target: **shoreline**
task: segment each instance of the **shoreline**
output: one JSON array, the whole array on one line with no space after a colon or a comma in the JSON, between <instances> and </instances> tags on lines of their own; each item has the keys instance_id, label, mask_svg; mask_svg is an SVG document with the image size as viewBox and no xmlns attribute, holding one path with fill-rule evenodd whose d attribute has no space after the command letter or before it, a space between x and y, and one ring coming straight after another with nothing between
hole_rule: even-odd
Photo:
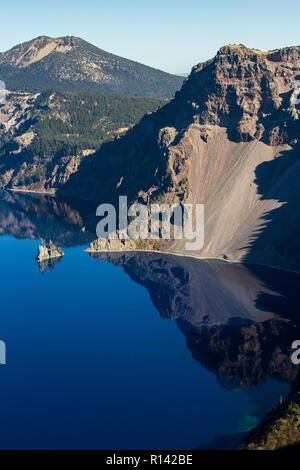
<instances>
[{"instance_id":1,"label":"shoreline","mask_svg":"<svg viewBox=\"0 0 300 470\"><path fill-rule=\"evenodd\" d=\"M55 191L39 191L22 189L14 188L6 188L2 190L4 191L2 192L8 191L13 192L17 192L27 194L33 194L49 196L56 198L62 197L66 197L71 198L75 200L79 200L87 202L91 202L95 204L98 204L95 200L82 197L77 195L66 193L58 193L54 190Z\"/></svg>"},{"instance_id":2,"label":"shoreline","mask_svg":"<svg viewBox=\"0 0 300 470\"><path fill-rule=\"evenodd\" d=\"M90 254L95 254L99 253L103 254L120 253L150 253L175 256L179 257L190 258L197 260L206 261L215 261L223 263L236 264L247 266L259 266L274 269L279 271L288 272L296 274L300 274L300 271L288 269L284 269L284 268L272 265L259 263L248 263L240 261L231 260L212 257L202 257L179 253L163 251L145 250L122 250L90 251L86 248L84 251Z\"/></svg>"},{"instance_id":3,"label":"shoreline","mask_svg":"<svg viewBox=\"0 0 300 470\"><path fill-rule=\"evenodd\" d=\"M274 265L261 263L258 262L254 263L248 263L241 261L211 257L204 257L187 254L172 252L165 251L143 250L121 250L99 251L100 252L92 251L88 251L87 249L83 251L90 253L143 253L141 252L150 253L156 253L160 254L177 256L182 257L196 259L204 261L207 260L213 260L226 263L236 264L240 264L245 266L250 265L260 266L275 269L280 271L289 272L293 273L300 274L300 270L296 270L290 269L285 268ZM55 198L64 197L68 197L79 200L92 202L95 204L97 202L91 199L86 199L80 196L77 196L65 193L50 192L44 191L38 191L22 189L12 188L7 188L2 192L9 191L14 192L18 192L26 194L47 195Z\"/></svg>"}]
</instances>

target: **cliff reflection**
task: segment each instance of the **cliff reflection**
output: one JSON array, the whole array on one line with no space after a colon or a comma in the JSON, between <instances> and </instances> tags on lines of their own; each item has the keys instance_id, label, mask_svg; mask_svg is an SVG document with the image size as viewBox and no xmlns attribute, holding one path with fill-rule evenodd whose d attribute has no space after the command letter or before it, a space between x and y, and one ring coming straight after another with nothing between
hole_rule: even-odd
<instances>
[{"instance_id":1,"label":"cliff reflection","mask_svg":"<svg viewBox=\"0 0 300 470\"><path fill-rule=\"evenodd\" d=\"M52 239L55 244L64 247L68 247L77 246L90 243L95 237L95 231L96 223L94 219L95 209L93 204L83 201L67 198L57 198L46 195L15 193L17 192L3 192L0 197L0 235L8 234L18 238L26 238L48 240Z\"/></svg>"},{"instance_id":2,"label":"cliff reflection","mask_svg":"<svg viewBox=\"0 0 300 470\"><path fill-rule=\"evenodd\" d=\"M214 373L222 386L228 389L245 389L257 385L271 377L279 381L293 382L296 378L298 369L290 360L292 342L300 335L300 317L298 313L300 303L299 286L300 275L258 266L249 266L213 261L205 261L167 255L139 253L116 253L104 254L96 253L89 255L98 260L105 259L114 264L119 266L136 282L146 287L156 308L162 317L175 320L180 330L184 335L193 357L209 370Z\"/></svg>"},{"instance_id":3,"label":"cliff reflection","mask_svg":"<svg viewBox=\"0 0 300 470\"><path fill-rule=\"evenodd\" d=\"M55 265L61 262L62 260L61 256L56 258L51 258L46 260L38 261L37 262L38 267L41 274L44 274L47 270L48 269L51 273L54 269Z\"/></svg>"}]
</instances>

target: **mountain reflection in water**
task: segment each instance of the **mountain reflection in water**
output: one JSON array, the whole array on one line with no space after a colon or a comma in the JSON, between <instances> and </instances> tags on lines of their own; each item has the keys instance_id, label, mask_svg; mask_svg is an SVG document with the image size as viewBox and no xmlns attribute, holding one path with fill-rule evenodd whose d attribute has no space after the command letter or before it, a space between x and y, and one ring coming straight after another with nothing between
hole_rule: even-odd
<instances>
[{"instance_id":1,"label":"mountain reflection in water","mask_svg":"<svg viewBox=\"0 0 300 470\"><path fill-rule=\"evenodd\" d=\"M292 342L299 337L299 275L259 266L232 264L219 261L207 261L156 253L124 253L88 254L83 251L96 236L95 204L74 199L6 192L0 199L0 244L2 276L2 312L0 325L1 337L8 345L8 364L1 369L0 448L179 448L234 448L240 441L241 435L259 422L265 414L297 380L298 369L290 360ZM36 264L35 259L38 243L42 238L64 248L65 257Z\"/></svg>"},{"instance_id":2,"label":"mountain reflection in water","mask_svg":"<svg viewBox=\"0 0 300 470\"><path fill-rule=\"evenodd\" d=\"M170 255L131 252L127 253L98 253L89 255L96 260L105 260L122 268L133 280L147 289L155 307L163 318L175 320L186 341L194 359L216 375L221 386L232 390L245 389L257 385L270 378L291 383L296 379L297 369L290 360L292 342L299 337L300 275L257 265L243 265L211 260L200 260ZM12 235L17 238L51 239L61 247L73 247L87 244L95 238L96 219L95 214L96 204L71 198L60 198L44 195L5 192L0 199L0 233ZM54 259L37 264L42 274L48 269L52 271L57 263L63 263L64 259Z\"/></svg>"},{"instance_id":3,"label":"mountain reflection in water","mask_svg":"<svg viewBox=\"0 0 300 470\"><path fill-rule=\"evenodd\" d=\"M300 275L296 273L285 272L262 266L248 266L215 261L206 261L169 255L128 253L124 254L111 253L105 254L96 253L89 255L98 260L105 259L121 268L136 282L146 287L156 308L163 318L174 319L186 339L188 347L194 358L216 375L222 387L232 390L246 389L252 386L257 386L268 378L273 378L279 381L292 382L296 379L298 369L290 360L292 342L299 336L300 325L299 304L300 299L299 288Z\"/></svg>"},{"instance_id":4,"label":"mountain reflection in water","mask_svg":"<svg viewBox=\"0 0 300 470\"><path fill-rule=\"evenodd\" d=\"M51 196L31 193L27 194L19 192L4 192L0 198L0 235L5 234L12 235L17 238L41 239L49 241L50 239L56 244L63 247L68 247L77 246L90 243L96 236L95 230L96 224L95 212L97 204L72 198L58 198Z\"/></svg>"}]
</instances>

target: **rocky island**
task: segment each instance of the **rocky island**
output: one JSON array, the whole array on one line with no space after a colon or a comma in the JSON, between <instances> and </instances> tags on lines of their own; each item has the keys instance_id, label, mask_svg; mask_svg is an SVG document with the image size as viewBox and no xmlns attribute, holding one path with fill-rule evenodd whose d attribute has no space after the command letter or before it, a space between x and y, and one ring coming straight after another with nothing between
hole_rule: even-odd
<instances>
[{"instance_id":1,"label":"rocky island","mask_svg":"<svg viewBox=\"0 0 300 470\"><path fill-rule=\"evenodd\" d=\"M46 260L48 260L54 258L62 257L65 253L59 248L50 240L48 244L43 242L39 245L37 259L36 257L36 261L40 262Z\"/></svg>"}]
</instances>

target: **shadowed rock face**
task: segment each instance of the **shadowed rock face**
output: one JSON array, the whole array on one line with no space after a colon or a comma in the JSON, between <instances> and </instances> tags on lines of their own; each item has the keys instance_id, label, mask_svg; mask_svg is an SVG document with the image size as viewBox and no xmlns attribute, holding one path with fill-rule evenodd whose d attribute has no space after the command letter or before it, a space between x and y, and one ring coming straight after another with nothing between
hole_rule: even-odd
<instances>
[{"instance_id":1,"label":"shadowed rock face","mask_svg":"<svg viewBox=\"0 0 300 470\"><path fill-rule=\"evenodd\" d=\"M162 317L175 320L181 332L185 335L188 346L195 360L214 373L223 387L230 389L245 389L259 384L270 377L280 381L293 382L296 378L298 369L290 360L291 344L299 335L300 318L298 310L300 297L296 287L299 283L299 275L257 266L246 266L217 262L212 262L155 254L139 254L135 253L119 254L93 254L89 256L99 260L106 260L121 267L134 281L146 287L156 308Z\"/></svg>"}]
</instances>

